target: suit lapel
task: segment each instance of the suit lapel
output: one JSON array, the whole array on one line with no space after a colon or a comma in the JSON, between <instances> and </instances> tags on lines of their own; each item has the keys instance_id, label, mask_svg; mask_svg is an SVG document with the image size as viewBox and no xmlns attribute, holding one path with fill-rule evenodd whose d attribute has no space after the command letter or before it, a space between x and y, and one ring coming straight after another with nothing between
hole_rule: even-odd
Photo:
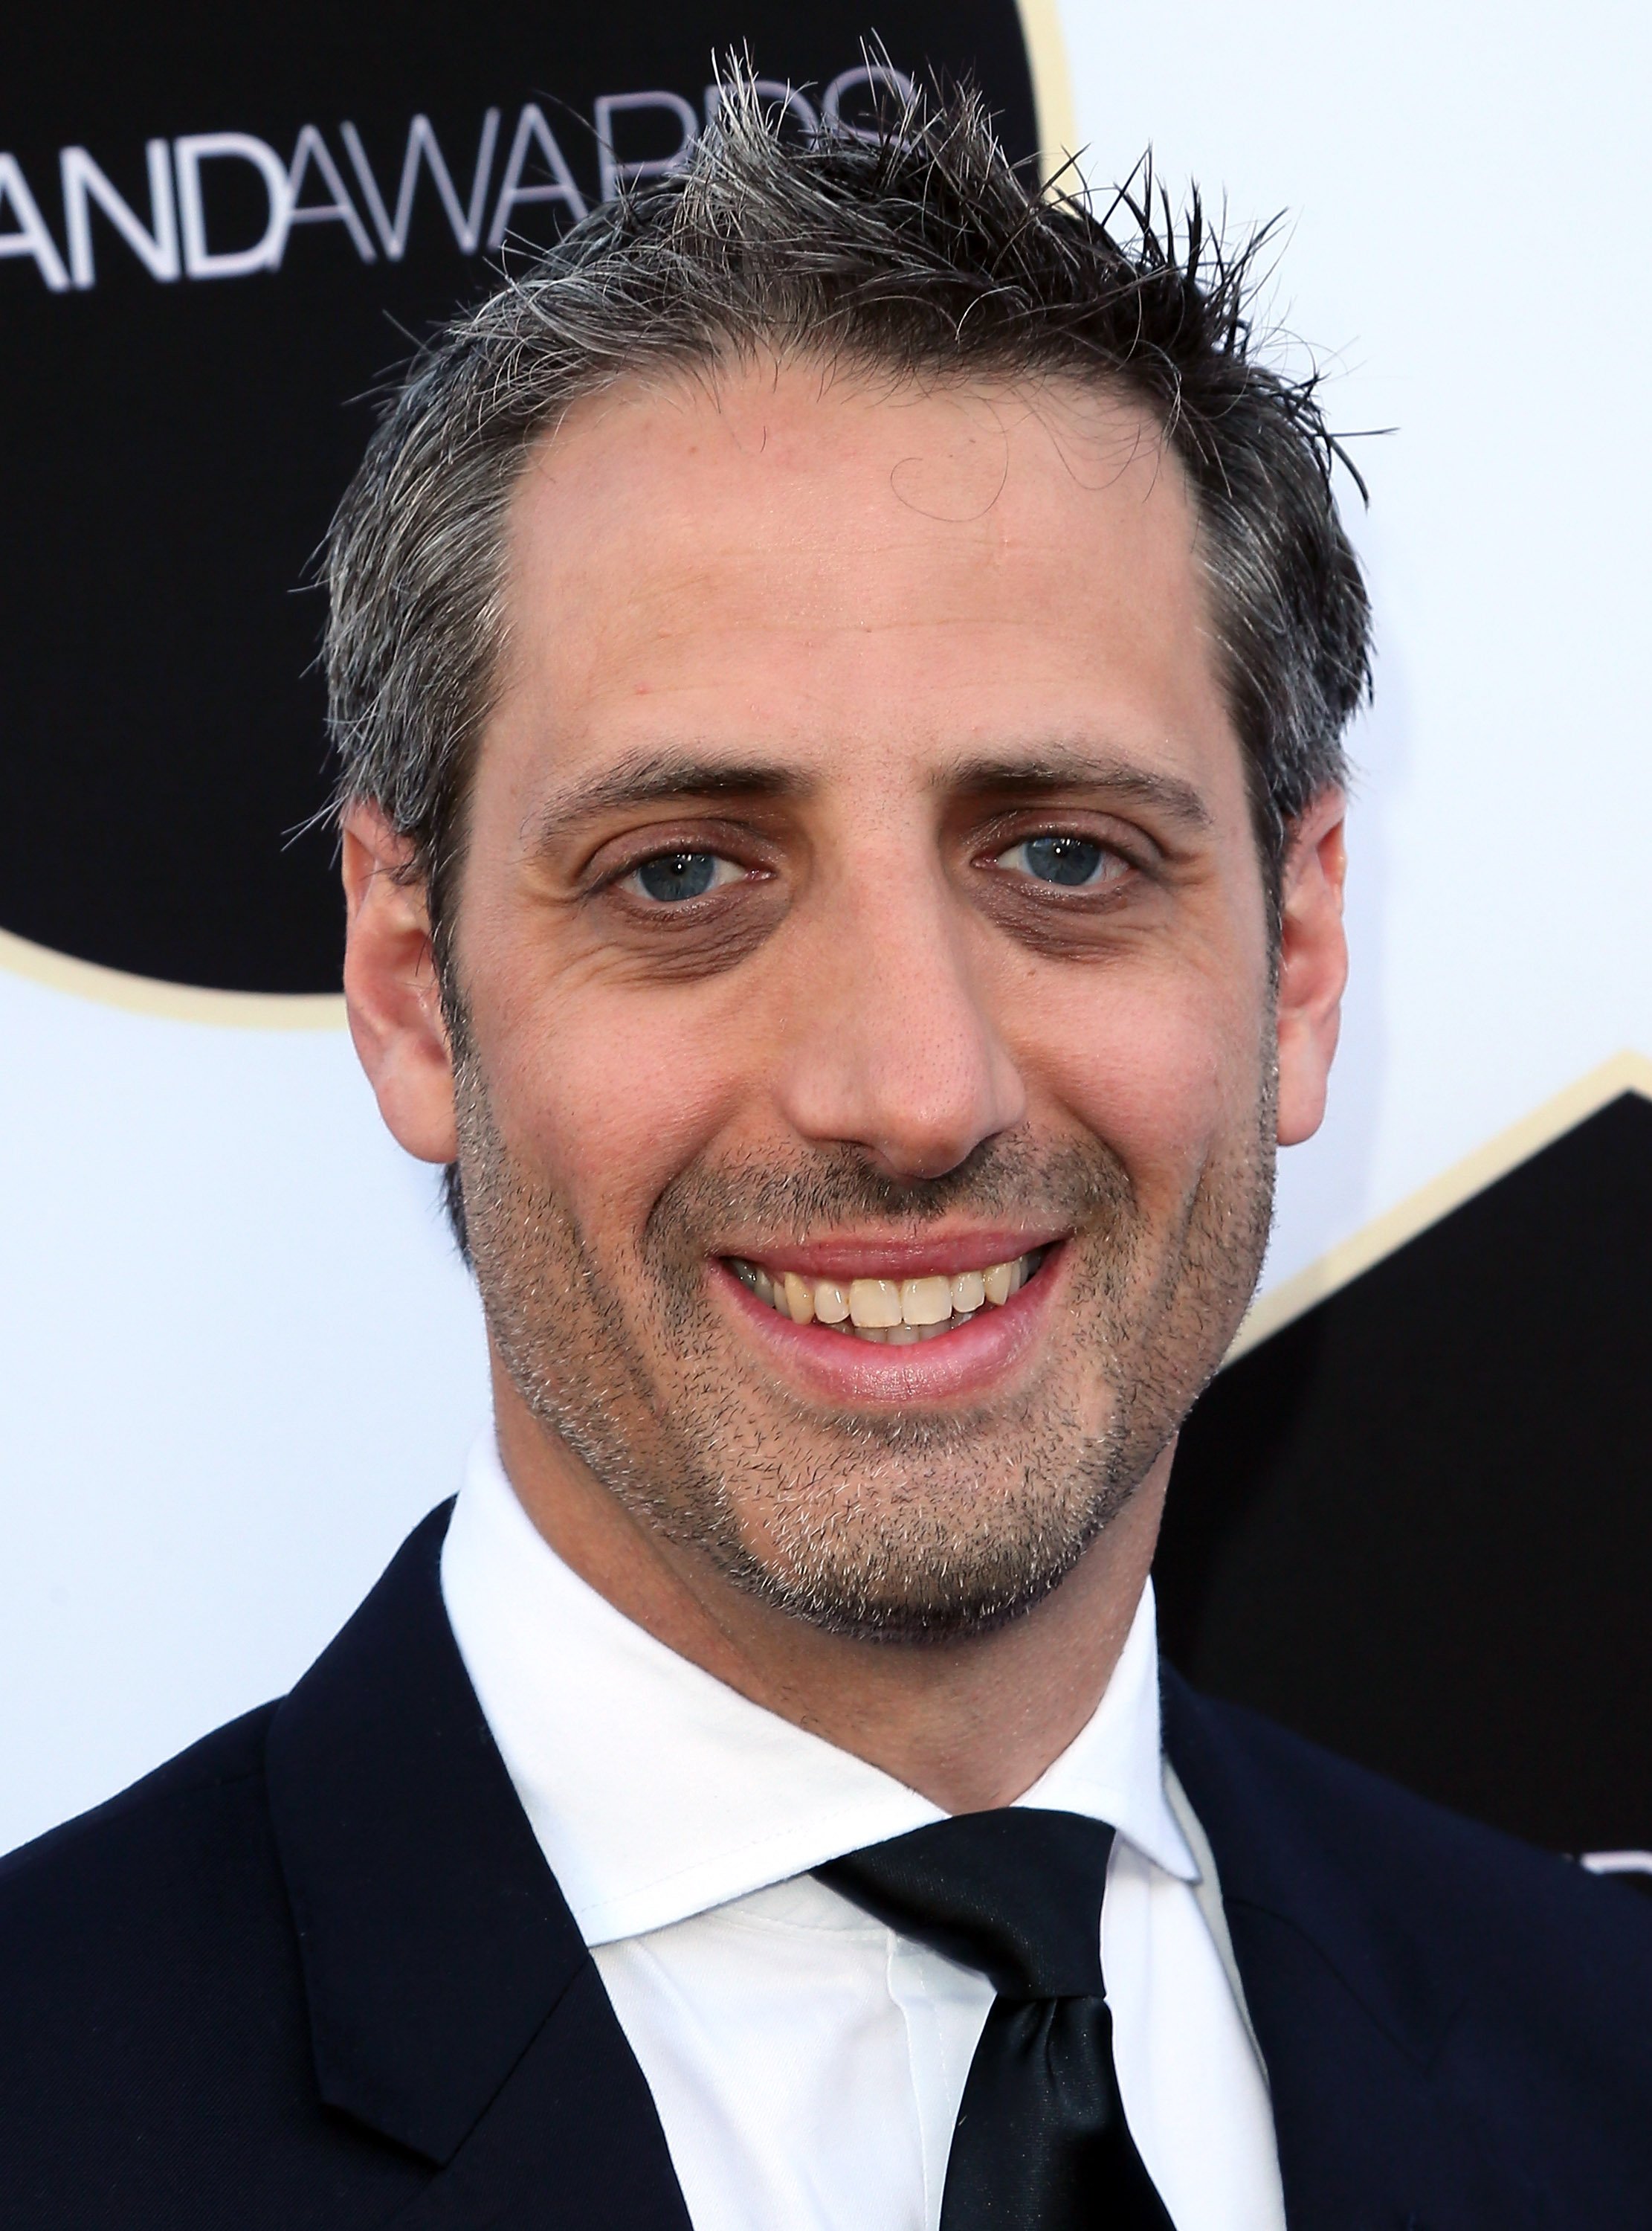
<instances>
[{"instance_id":1,"label":"suit lapel","mask_svg":"<svg viewBox=\"0 0 1652 2231\"><path fill-rule=\"evenodd\" d=\"M1427 1914L1390 1915L1380 1879L1367 1879L1315 1798L1312 1777L1291 1770L1291 1741L1255 1723L1260 1740L1250 1744L1249 1716L1207 1704L1166 1668L1163 1678L1165 1749L1211 1844L1240 1976L1268 2076L1289 2231L1525 2231L1542 2220L1529 2184L1485 2144L1474 2119L1441 2079L1438 2064L1466 1994L1448 1946L1426 1943Z\"/></svg>"},{"instance_id":2,"label":"suit lapel","mask_svg":"<svg viewBox=\"0 0 1652 2231\"><path fill-rule=\"evenodd\" d=\"M688 2220L652 2099L582 1939L513 1790L457 1652L439 1593L438 1562L450 1505L416 1529L355 1617L275 1713L267 1753L272 1817L298 1931L321 2098L442 2170L404 2221L433 2228L543 2222L548 2200L567 2231L687 2231Z\"/></svg>"}]
</instances>

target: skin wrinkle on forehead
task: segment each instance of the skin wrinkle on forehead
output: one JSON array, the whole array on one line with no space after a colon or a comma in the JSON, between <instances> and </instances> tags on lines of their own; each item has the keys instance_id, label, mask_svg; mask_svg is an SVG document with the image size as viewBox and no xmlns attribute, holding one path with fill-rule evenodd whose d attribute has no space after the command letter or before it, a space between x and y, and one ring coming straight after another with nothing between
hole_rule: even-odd
<instances>
[{"instance_id":1,"label":"skin wrinkle on forehead","mask_svg":"<svg viewBox=\"0 0 1652 2231\"><path fill-rule=\"evenodd\" d=\"M965 546L989 546L998 564L1017 553L1015 530L1001 517L1015 434L1031 431L1058 462L1063 479L1085 496L1111 494L1134 477L1136 507L1144 511L1170 490L1183 526L1178 539L1190 554L1202 548L1200 511L1187 476L1152 412L1125 384L1062 374L901 380L902 394L887 398L878 381L856 372L834 390L833 405L852 422L939 404L965 415L972 408L990 422L991 431L901 456L885 467L875 494L885 500L859 517L857 532L893 545L912 540L932 552L945 547L927 529L971 530ZM597 392L576 398L533 443L519 473L506 517L507 576L520 563L522 520L536 483L578 502L594 473L626 455L631 427L668 412L689 415L707 393L687 365L644 375L629 371ZM815 461L806 439L753 405L748 381L717 377L709 388L711 432L741 459L761 458L768 478L781 484L764 501L778 506L789 480L805 478ZM694 611L697 553L687 552L687 571L648 585L646 594L668 609ZM961 459L985 484L966 498L955 489ZM746 558L755 568L762 563L738 542L713 545L716 559ZM619 514L595 505L593 524L600 535ZM876 617L881 628L916 624L887 610ZM705 437L685 430L682 446L690 455L702 448ZM795 592L793 584L768 579L770 595ZM926 475L936 482L933 502L922 497ZM1095 469L1087 472L1079 461L1088 452ZM755 431L742 423L755 415Z\"/></svg>"}]
</instances>

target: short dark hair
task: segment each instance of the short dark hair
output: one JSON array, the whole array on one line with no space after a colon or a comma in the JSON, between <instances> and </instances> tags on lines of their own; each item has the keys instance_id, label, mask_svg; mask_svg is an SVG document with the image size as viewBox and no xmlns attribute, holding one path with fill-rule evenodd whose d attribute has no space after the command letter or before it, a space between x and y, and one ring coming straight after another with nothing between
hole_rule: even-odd
<instances>
[{"instance_id":1,"label":"short dark hair","mask_svg":"<svg viewBox=\"0 0 1652 2231\"><path fill-rule=\"evenodd\" d=\"M1151 411L1192 483L1229 701L1246 757L1255 823L1271 896L1292 822L1320 790L1345 777L1342 731L1369 685L1369 608L1358 566L1339 521L1330 482L1339 449L1317 402L1317 374L1294 378L1260 359L1249 311L1257 240L1233 251L1207 226L1196 193L1178 223L1145 170L1098 216L1087 193L1042 191L1007 160L975 92L916 98L877 135L788 135L746 72L727 78L715 120L678 171L603 205L423 351L393 397L333 522L325 559L331 602L326 653L339 805L371 800L410 843L442 958L476 738L488 714L500 658L504 517L530 447L580 398L628 375L739 363L765 352L928 377L1075 377L1122 393Z\"/></svg>"}]
</instances>

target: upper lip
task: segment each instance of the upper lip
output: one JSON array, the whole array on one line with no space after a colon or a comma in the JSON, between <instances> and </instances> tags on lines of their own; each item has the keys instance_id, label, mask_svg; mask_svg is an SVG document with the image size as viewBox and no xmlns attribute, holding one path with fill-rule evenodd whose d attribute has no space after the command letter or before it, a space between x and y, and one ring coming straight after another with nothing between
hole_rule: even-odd
<instances>
[{"instance_id":1,"label":"upper lip","mask_svg":"<svg viewBox=\"0 0 1652 2231\"><path fill-rule=\"evenodd\" d=\"M913 1239L842 1235L798 1245L734 1245L717 1249L718 1255L750 1263L772 1273L791 1271L805 1278L850 1281L858 1278L906 1279L983 1270L1053 1245L1068 1235L1065 1231L1040 1226L984 1228L928 1233Z\"/></svg>"}]
</instances>

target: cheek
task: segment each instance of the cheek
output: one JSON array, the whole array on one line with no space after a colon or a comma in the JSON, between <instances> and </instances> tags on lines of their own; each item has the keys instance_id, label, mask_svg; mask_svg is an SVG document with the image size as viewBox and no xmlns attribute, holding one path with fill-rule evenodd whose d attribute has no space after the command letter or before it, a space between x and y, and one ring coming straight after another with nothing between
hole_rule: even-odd
<instances>
[{"instance_id":1,"label":"cheek","mask_svg":"<svg viewBox=\"0 0 1652 2231\"><path fill-rule=\"evenodd\" d=\"M547 1001L532 1014L507 1020L496 1043L509 1048L502 1067L489 1064L497 1115L515 1152L526 1157L574 1212L590 1240L602 1251L622 1251L639 1238L644 1220L666 1183L706 1152L740 1084L716 1058L727 1034L697 1028L668 1005L597 997Z\"/></svg>"},{"instance_id":2,"label":"cheek","mask_svg":"<svg viewBox=\"0 0 1652 2231\"><path fill-rule=\"evenodd\" d=\"M1119 1155L1141 1197L1179 1200L1216 1151L1239 1130L1252 1128L1262 1089L1262 986L1259 979L1253 1001L1237 998L1234 982L1197 970L1177 970L1126 979L1122 972L1097 971L1090 983L1068 981L1065 1000L1041 1002L1039 1032L1023 1051L1028 1078Z\"/></svg>"}]
</instances>

